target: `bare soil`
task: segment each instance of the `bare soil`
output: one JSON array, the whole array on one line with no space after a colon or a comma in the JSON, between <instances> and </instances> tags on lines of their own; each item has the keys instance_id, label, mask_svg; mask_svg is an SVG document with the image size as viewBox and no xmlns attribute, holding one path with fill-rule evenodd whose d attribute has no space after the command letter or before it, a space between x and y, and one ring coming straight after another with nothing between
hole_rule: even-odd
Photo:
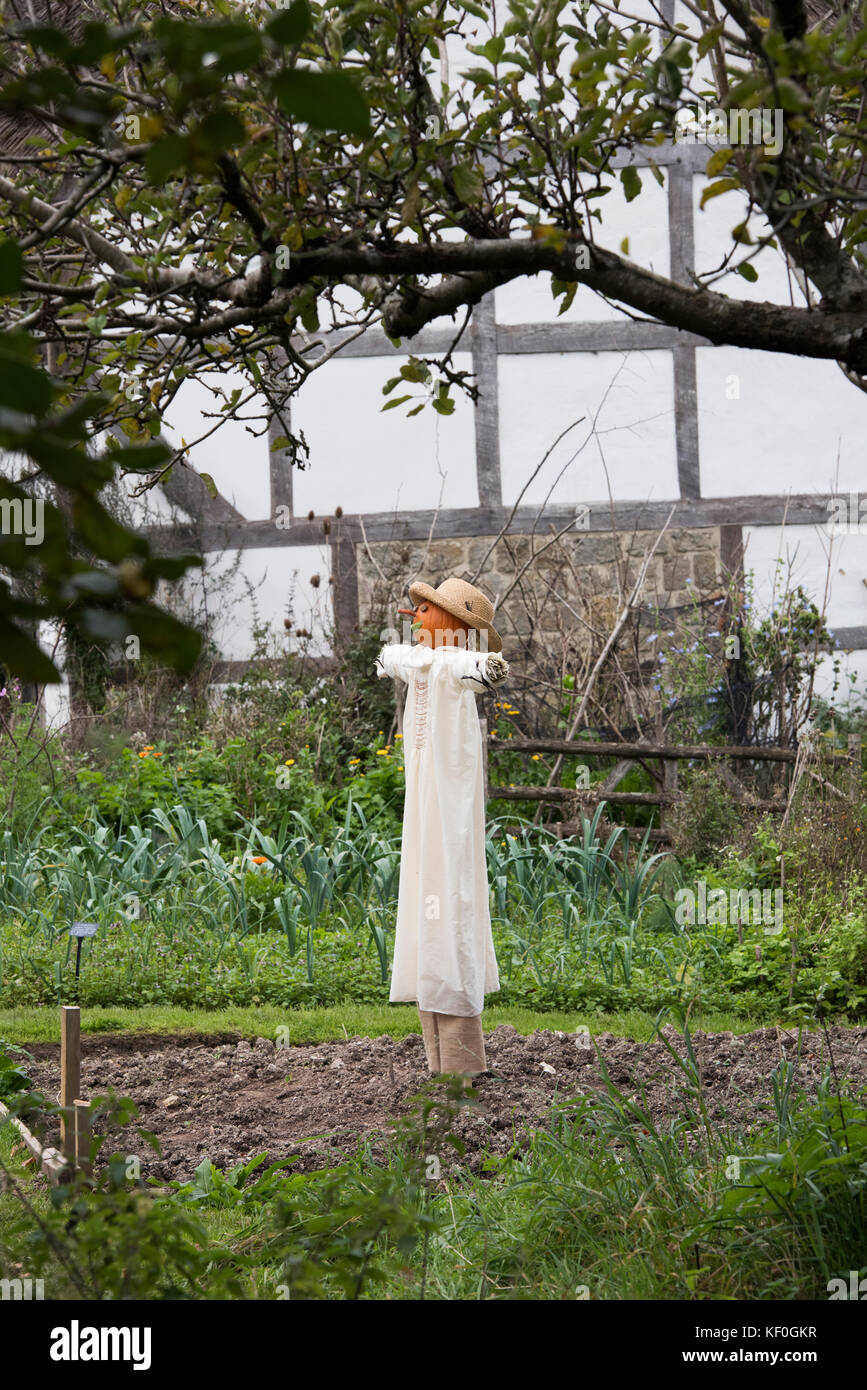
<instances>
[{"instance_id":1,"label":"bare soil","mask_svg":"<svg viewBox=\"0 0 867 1390\"><path fill-rule=\"evenodd\" d=\"M133 1097L140 1111L136 1124L154 1132L160 1140L161 1157L144 1148L133 1127L106 1149L140 1154L143 1176L187 1180L205 1155L222 1169L266 1151L271 1162L294 1154L296 1172L334 1166L353 1154L358 1139L370 1139L374 1153L381 1155L397 1118L413 1111L413 1100L430 1080L420 1034L396 1041L388 1036L282 1048L269 1039L87 1035L82 1038L82 1094L88 1098L109 1093ZM590 1037L542 1029L527 1037L502 1024L485 1036L489 1072L475 1081L476 1104L463 1107L453 1127L467 1146L461 1162L476 1171L486 1156L502 1154L544 1123L554 1105L582 1095L605 1094L600 1055L613 1083L626 1097L642 1100L656 1122L666 1122L694 1102L687 1077L662 1042L643 1044L605 1033ZM832 1058L839 1080L859 1090L867 1087L867 1028L829 1029L830 1049L823 1033L801 1034L772 1027L743 1035L697 1033L693 1039L710 1119L742 1129L759 1127L773 1116L769 1075L784 1057L796 1064L795 1088L813 1096ZM37 1087L53 1100L59 1090L59 1046L40 1044L27 1048L36 1061L27 1068ZM680 1034L668 1025L662 1032L677 1054L686 1052ZM47 1130L47 1142L58 1143L55 1121Z\"/></svg>"}]
</instances>

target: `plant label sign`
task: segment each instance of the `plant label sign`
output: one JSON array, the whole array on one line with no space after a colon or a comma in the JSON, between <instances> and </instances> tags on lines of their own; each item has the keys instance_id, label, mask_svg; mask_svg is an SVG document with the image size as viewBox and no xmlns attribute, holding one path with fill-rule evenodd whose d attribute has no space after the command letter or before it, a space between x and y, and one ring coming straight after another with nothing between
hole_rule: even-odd
<instances>
[{"instance_id":1,"label":"plant label sign","mask_svg":"<svg viewBox=\"0 0 867 1390\"><path fill-rule=\"evenodd\" d=\"M74 923L69 929L70 936L80 938L91 937L97 934L98 928L98 924L90 923Z\"/></svg>"}]
</instances>

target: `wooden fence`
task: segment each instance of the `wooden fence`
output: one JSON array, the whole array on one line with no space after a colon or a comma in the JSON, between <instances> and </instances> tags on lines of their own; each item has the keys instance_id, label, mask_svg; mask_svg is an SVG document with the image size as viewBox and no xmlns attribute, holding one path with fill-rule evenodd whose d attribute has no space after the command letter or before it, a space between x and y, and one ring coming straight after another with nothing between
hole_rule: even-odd
<instances>
[{"instance_id":1,"label":"wooden fence","mask_svg":"<svg viewBox=\"0 0 867 1390\"><path fill-rule=\"evenodd\" d=\"M583 742L553 738L509 738L507 742L488 734L486 720L482 721L483 742L486 748L485 801L496 799L520 803L560 803L566 805L592 806L604 801L613 805L646 805L659 807L661 823L666 809L676 805L682 794L678 789L678 764L683 761L722 762L721 777L737 801L747 809L780 813L786 810L789 798L756 798L727 767L728 761L778 763L791 772L801 756L803 772L821 783L835 795L854 800L861 790L861 741L858 735L849 735L847 751L811 751L806 762L803 754L792 748L713 745L673 745L658 743ZM488 765L491 749L504 748L517 753L548 753L582 760L612 758L618 761L605 780L588 788L553 786L490 786ZM615 789L636 763L642 764L657 784L656 791L619 792ZM847 792L843 792L821 774L813 764L849 770ZM668 841L672 837L662 824L651 832L651 840ZM569 834L578 828L576 821L555 822L559 834Z\"/></svg>"},{"instance_id":2,"label":"wooden fence","mask_svg":"<svg viewBox=\"0 0 867 1390\"><path fill-rule=\"evenodd\" d=\"M61 1104L61 1147L44 1146L39 1138L0 1101L0 1122L6 1121L12 1125L35 1160L40 1171L54 1183L69 1181L77 1167L85 1173L91 1172L90 1153L90 1110L88 1102L80 1098L80 1010L78 1006L61 1006L61 1086L59 1099Z\"/></svg>"}]
</instances>

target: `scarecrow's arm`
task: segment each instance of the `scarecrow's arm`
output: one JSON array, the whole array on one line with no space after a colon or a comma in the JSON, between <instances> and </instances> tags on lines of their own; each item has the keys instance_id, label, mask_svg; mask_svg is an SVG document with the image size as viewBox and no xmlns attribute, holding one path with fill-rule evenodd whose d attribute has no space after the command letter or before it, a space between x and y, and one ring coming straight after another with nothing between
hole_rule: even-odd
<instances>
[{"instance_id":1,"label":"scarecrow's arm","mask_svg":"<svg viewBox=\"0 0 867 1390\"><path fill-rule=\"evenodd\" d=\"M509 665L501 655L494 653L489 654L468 652L463 652L451 659L448 668L450 676L462 689L469 689L475 693L491 692L509 675Z\"/></svg>"},{"instance_id":2,"label":"scarecrow's arm","mask_svg":"<svg viewBox=\"0 0 867 1390\"><path fill-rule=\"evenodd\" d=\"M375 661L377 676L395 678L409 683L413 671L431 664L432 654L424 648L401 643L389 643L382 648Z\"/></svg>"}]
</instances>

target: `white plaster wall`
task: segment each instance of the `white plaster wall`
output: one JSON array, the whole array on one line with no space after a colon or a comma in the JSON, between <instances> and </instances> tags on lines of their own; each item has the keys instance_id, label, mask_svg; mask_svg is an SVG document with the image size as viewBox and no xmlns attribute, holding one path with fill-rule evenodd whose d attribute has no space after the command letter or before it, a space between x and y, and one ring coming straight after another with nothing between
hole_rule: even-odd
<instances>
[{"instance_id":1,"label":"white plaster wall","mask_svg":"<svg viewBox=\"0 0 867 1390\"><path fill-rule=\"evenodd\" d=\"M725 346L697 349L697 390L702 494L708 497L800 493L826 498L837 491L864 490L867 479L863 443L867 429L867 396L849 383L834 363Z\"/></svg>"},{"instance_id":2,"label":"white plaster wall","mask_svg":"<svg viewBox=\"0 0 867 1390\"><path fill-rule=\"evenodd\" d=\"M503 502L512 506L531 474L562 430L583 415L587 418L561 441L522 498L525 504L607 502L610 487L614 499L657 500L678 496L674 425L672 357L667 350L627 353L499 355L500 440Z\"/></svg>"},{"instance_id":3,"label":"white plaster wall","mask_svg":"<svg viewBox=\"0 0 867 1390\"><path fill-rule=\"evenodd\" d=\"M254 648L253 629L255 617L266 623L278 651L305 649L312 655L328 654L327 630L332 619L332 588L328 583L331 570L330 545L252 548L243 552L238 573L217 589L217 582L232 568L237 552L212 553L205 556L209 570L205 579L209 610L218 614L213 634L225 660L244 660L252 656ZM189 596L201 596L202 578L194 570L185 582ZM311 642L303 643L293 635L295 627L306 628L314 634ZM291 602L292 632L286 632L282 621L288 614ZM322 580L318 589L311 586L309 577L318 573ZM251 586L254 598L250 599L247 585Z\"/></svg>"},{"instance_id":4,"label":"white plaster wall","mask_svg":"<svg viewBox=\"0 0 867 1390\"><path fill-rule=\"evenodd\" d=\"M642 168L638 173L643 191L631 202L627 204L621 183L615 181L604 198L591 200L589 206L603 215L600 223L594 216L589 222L593 241L604 248L623 255L622 242L628 238L628 259L665 277L669 272L667 188L660 187L650 169ZM622 319L628 317L621 308L605 300L585 286L579 286L571 307L561 316L557 310L562 300L555 301L552 296L550 274L545 273L532 277L523 277L496 290L497 322L512 324L558 321L569 322L595 322Z\"/></svg>"},{"instance_id":5,"label":"white plaster wall","mask_svg":"<svg viewBox=\"0 0 867 1390\"><path fill-rule=\"evenodd\" d=\"M249 427L241 420L225 420L212 436L190 449L189 460L194 470L211 474L220 493L247 519L257 519L268 515L270 506L269 459L267 428L262 419L249 419ZM202 381L188 381L183 384L163 419L163 430L167 442L177 449L184 440L190 446L217 423L216 419L204 419L205 412L218 412L224 401L208 388L212 383L230 395L233 389L240 388L246 397L251 387L241 372L227 370L207 374ZM263 412L267 406L263 398L257 398L241 411L242 415L252 417Z\"/></svg>"},{"instance_id":6,"label":"white plaster wall","mask_svg":"<svg viewBox=\"0 0 867 1390\"><path fill-rule=\"evenodd\" d=\"M766 608L772 604L788 574L793 585L800 584L812 597L821 611L828 592L827 618L829 629L867 625L867 534L845 533L830 537L824 526L791 526L787 527L745 527L745 569L754 571L757 600Z\"/></svg>"},{"instance_id":7,"label":"white plaster wall","mask_svg":"<svg viewBox=\"0 0 867 1390\"><path fill-rule=\"evenodd\" d=\"M770 611L789 575L791 584L800 584L822 611L827 593L826 620L832 635L840 628L867 626L867 534L845 533L830 539L824 527L793 526L789 527L745 527L745 569L753 572L757 613L762 614ZM867 693L867 651L846 652L841 649L836 655L823 658L817 670L815 688L820 697L844 708L850 692L849 675L854 675L856 690L863 699ZM833 687L836 679L839 683L836 694Z\"/></svg>"},{"instance_id":8,"label":"white plaster wall","mask_svg":"<svg viewBox=\"0 0 867 1390\"><path fill-rule=\"evenodd\" d=\"M407 419L407 412L423 399L423 388L410 382L397 387L388 397L381 394L384 385L408 359L401 357L334 359L308 379L292 406L293 433L302 430L310 447L311 466L293 473L294 515L303 516L311 509L317 514L332 515L338 505L347 513L369 513L393 510L478 506L473 406L461 392L455 392L455 414L441 417L428 405L419 415ZM454 369L472 371L471 354L455 354ZM414 399L395 409L381 411L390 399L410 393Z\"/></svg>"},{"instance_id":9,"label":"white plaster wall","mask_svg":"<svg viewBox=\"0 0 867 1390\"><path fill-rule=\"evenodd\" d=\"M748 201L739 190L731 190L713 198L700 208L702 193L714 180L701 175L693 178L695 269L701 275L718 271L732 252L733 246L732 230L743 222L747 213ZM766 244L750 261L759 278L751 283L735 270L729 269L708 287L715 291L740 300L802 306L806 301L796 279L788 270L785 256L777 249ZM759 237L769 235L770 227L762 215L754 214L747 219L749 235L758 243ZM733 259L736 265L756 248L737 245Z\"/></svg>"}]
</instances>

